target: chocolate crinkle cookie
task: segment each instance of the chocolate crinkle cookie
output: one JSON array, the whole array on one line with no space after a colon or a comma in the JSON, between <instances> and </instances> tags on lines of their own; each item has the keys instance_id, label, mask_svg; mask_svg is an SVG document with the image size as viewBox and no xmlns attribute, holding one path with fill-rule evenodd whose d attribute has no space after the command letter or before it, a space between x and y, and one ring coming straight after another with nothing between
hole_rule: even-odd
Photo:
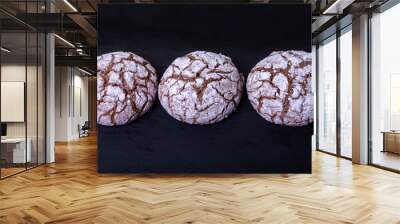
<instances>
[{"instance_id":1,"label":"chocolate crinkle cookie","mask_svg":"<svg viewBox=\"0 0 400 224\"><path fill-rule=\"evenodd\" d=\"M291 50L289 51L277 51L272 53L267 57L258 63L251 71L248 77L246 85L249 99L255 110L264 118L268 121L277 124L289 126L304 126L313 122L313 98L311 74L311 63L312 59L311 53L300 51Z\"/></svg>"},{"instance_id":2,"label":"chocolate crinkle cookie","mask_svg":"<svg viewBox=\"0 0 400 224\"><path fill-rule=\"evenodd\" d=\"M112 52L97 57L97 122L102 125L111 126L127 124L147 112L152 105L156 97L157 89L157 80L156 71L150 63L141 57L133 53L127 52Z\"/></svg>"},{"instance_id":3,"label":"chocolate crinkle cookie","mask_svg":"<svg viewBox=\"0 0 400 224\"><path fill-rule=\"evenodd\" d=\"M158 93L161 104L168 113L177 120L191 124L210 124L218 122L222 120L235 110L240 101L243 90L244 79L235 66L230 58L221 54L202 51L195 51L174 60L164 73L159 86Z\"/></svg>"}]
</instances>

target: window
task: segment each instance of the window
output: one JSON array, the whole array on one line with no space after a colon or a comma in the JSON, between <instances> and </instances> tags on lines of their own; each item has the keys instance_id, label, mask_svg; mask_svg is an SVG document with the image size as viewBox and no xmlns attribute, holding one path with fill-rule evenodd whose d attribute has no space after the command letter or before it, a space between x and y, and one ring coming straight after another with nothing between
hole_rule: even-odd
<instances>
[{"instance_id":1,"label":"window","mask_svg":"<svg viewBox=\"0 0 400 224\"><path fill-rule=\"evenodd\" d=\"M333 37L318 47L318 53L318 106L318 142L317 149L332 153L336 153L336 83L336 38Z\"/></svg>"},{"instance_id":2,"label":"window","mask_svg":"<svg viewBox=\"0 0 400 224\"><path fill-rule=\"evenodd\" d=\"M400 170L400 75L400 69L398 52L400 52L400 30L398 24L400 20L400 4L399 4L381 13L373 15L371 19L371 75L370 84L371 88L370 99L370 119L371 123L370 128L370 136L372 143L370 156L373 164L397 170Z\"/></svg>"},{"instance_id":3,"label":"window","mask_svg":"<svg viewBox=\"0 0 400 224\"><path fill-rule=\"evenodd\" d=\"M45 35L39 31L8 15L0 12L0 17L10 22L11 26L0 27L0 45L1 49L0 66L0 84L1 96L0 100L1 124L0 165L0 178L4 178L37 166L41 164L45 163L45 70L44 68L46 55L45 52ZM40 6L45 4L42 0L32 2L19 2L18 5L21 9L21 13L25 12L32 13L38 13L42 10Z\"/></svg>"},{"instance_id":4,"label":"window","mask_svg":"<svg viewBox=\"0 0 400 224\"><path fill-rule=\"evenodd\" d=\"M319 44L317 55L317 67L318 71L317 84L318 88L317 97L317 116L318 122L317 137L317 148L322 151L338 155L350 159L352 156L352 26L349 25L326 40Z\"/></svg>"},{"instance_id":5,"label":"window","mask_svg":"<svg viewBox=\"0 0 400 224\"><path fill-rule=\"evenodd\" d=\"M340 38L340 90L340 127L340 154L345 157L352 158L352 37L351 26L350 26L342 31Z\"/></svg>"}]
</instances>

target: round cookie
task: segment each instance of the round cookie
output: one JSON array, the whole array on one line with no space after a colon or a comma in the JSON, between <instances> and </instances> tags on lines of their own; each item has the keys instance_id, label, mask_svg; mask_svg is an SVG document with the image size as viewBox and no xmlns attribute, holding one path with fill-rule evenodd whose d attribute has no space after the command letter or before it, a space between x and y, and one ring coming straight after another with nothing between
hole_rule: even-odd
<instances>
[{"instance_id":1,"label":"round cookie","mask_svg":"<svg viewBox=\"0 0 400 224\"><path fill-rule=\"evenodd\" d=\"M155 100L157 91L157 80L156 71L150 63L141 57L133 53L127 52L112 52L97 57L97 120L98 124L109 126L122 125L130 122L147 112Z\"/></svg>"},{"instance_id":2,"label":"round cookie","mask_svg":"<svg viewBox=\"0 0 400 224\"><path fill-rule=\"evenodd\" d=\"M244 80L243 75L240 74L230 58L221 54L203 51L195 51L174 60L171 65L167 68L161 79L158 91L159 97L161 104L168 113L177 120L191 124L210 124L218 122L227 117L231 112L235 110L240 101L243 90L243 86Z\"/></svg>"},{"instance_id":3,"label":"round cookie","mask_svg":"<svg viewBox=\"0 0 400 224\"><path fill-rule=\"evenodd\" d=\"M264 118L268 121L277 124L289 126L303 126L313 122L313 98L311 74L311 64L312 58L311 53L300 51L291 50L289 51L277 51L272 53L267 57L258 63L251 71L248 77L246 86L249 99L254 109Z\"/></svg>"}]
</instances>

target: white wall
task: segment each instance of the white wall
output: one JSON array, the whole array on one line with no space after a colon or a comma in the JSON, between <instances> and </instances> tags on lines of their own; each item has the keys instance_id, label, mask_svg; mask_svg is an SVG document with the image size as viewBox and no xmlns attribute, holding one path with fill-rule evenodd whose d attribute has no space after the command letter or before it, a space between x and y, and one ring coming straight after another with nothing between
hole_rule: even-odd
<instances>
[{"instance_id":1,"label":"white wall","mask_svg":"<svg viewBox=\"0 0 400 224\"><path fill-rule=\"evenodd\" d=\"M18 81L25 82L25 65L11 64L7 65L2 65L1 68L1 80L4 81ZM7 137L25 137L25 123L23 122L10 122L12 123L7 123ZM2 110L6 110L8 108L1 108Z\"/></svg>"},{"instance_id":2,"label":"white wall","mask_svg":"<svg viewBox=\"0 0 400 224\"><path fill-rule=\"evenodd\" d=\"M74 96L72 96L74 101L73 103L74 107L73 109L72 107L72 115L71 125L72 129L71 131L71 135L75 138L79 137L78 129L78 125L83 125L85 121L88 121L88 79L86 76L82 76L82 73L79 72L77 76L76 71L78 70L75 70L74 80L73 85L74 86L73 91Z\"/></svg>"},{"instance_id":3,"label":"white wall","mask_svg":"<svg viewBox=\"0 0 400 224\"><path fill-rule=\"evenodd\" d=\"M75 68L69 67L56 67L56 76L55 107L55 141L67 141L79 138L78 125L83 125L88 119L88 78L81 72Z\"/></svg>"},{"instance_id":4,"label":"white wall","mask_svg":"<svg viewBox=\"0 0 400 224\"><path fill-rule=\"evenodd\" d=\"M70 80L69 73L69 68L65 67L56 67L55 70L55 141L68 141L68 132L69 105L68 100L69 102L69 95L68 97Z\"/></svg>"},{"instance_id":5,"label":"white wall","mask_svg":"<svg viewBox=\"0 0 400 224\"><path fill-rule=\"evenodd\" d=\"M44 163L44 147L45 143L44 134L45 134L44 127L45 122L43 113L44 107L44 83L42 69L43 68L30 65L20 64L15 63L13 64L3 64L1 67L1 81L13 81L24 82L26 85L26 105L22 109L24 114L26 109L27 120L23 122L7 122L7 137L12 138L25 138L25 134L30 141L29 141L32 153L33 162L37 162L35 158L39 158L39 163ZM1 108L1 110L10 110L10 108ZM38 157L36 153L40 153Z\"/></svg>"},{"instance_id":6,"label":"white wall","mask_svg":"<svg viewBox=\"0 0 400 224\"><path fill-rule=\"evenodd\" d=\"M28 73L28 83L29 87L27 88L27 107L29 107L27 115L28 123L29 121L28 128L32 127L36 131L36 123L37 117L36 113L31 113L31 111L36 111L37 104L36 93L36 80L33 80L30 76L30 74L36 74L36 66L29 66L25 67L25 65L13 64L6 64L1 66L1 81L11 81L26 82L25 78L26 72L26 68ZM25 122L8 122L7 129L7 133L9 137L25 137ZM7 108L0 108L3 110L7 110ZM29 129L28 131L28 138L30 133ZM35 88L29 88L33 86ZM35 124L31 124L32 121Z\"/></svg>"}]
</instances>

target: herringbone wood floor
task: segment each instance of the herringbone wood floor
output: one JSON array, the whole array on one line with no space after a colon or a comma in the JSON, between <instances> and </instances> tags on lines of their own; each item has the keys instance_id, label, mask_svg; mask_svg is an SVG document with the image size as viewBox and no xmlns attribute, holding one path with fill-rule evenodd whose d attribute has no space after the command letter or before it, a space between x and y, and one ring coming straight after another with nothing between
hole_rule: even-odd
<instances>
[{"instance_id":1,"label":"herringbone wood floor","mask_svg":"<svg viewBox=\"0 0 400 224\"><path fill-rule=\"evenodd\" d=\"M57 163L40 167L7 179L0 181L0 223L173 223L368 223L375 224L400 223L400 175L375 168L366 166L353 165L348 161L317 152L313 153L313 175L307 175L175 175L171 176L161 175L103 175L96 173L96 147L95 138L90 138L66 144L57 144Z\"/></svg>"}]
</instances>

